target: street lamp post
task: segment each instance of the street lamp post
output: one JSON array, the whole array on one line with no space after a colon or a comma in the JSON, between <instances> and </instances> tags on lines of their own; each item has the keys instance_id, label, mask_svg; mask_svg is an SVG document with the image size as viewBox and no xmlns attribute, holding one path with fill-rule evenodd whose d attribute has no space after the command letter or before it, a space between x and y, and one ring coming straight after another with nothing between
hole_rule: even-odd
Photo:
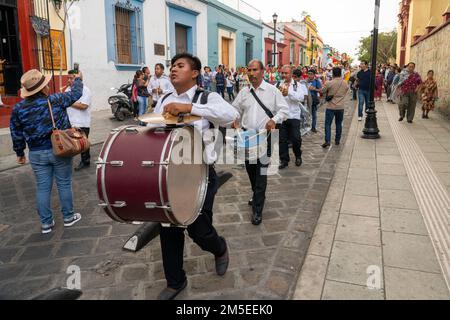
<instances>
[{"instance_id":1,"label":"street lamp post","mask_svg":"<svg viewBox=\"0 0 450 320\"><path fill-rule=\"evenodd\" d=\"M273 65L276 66L277 66L276 62L277 54L277 46L276 35L277 29L276 27L278 16L275 12L272 17L273 17L274 29L274 41L273 58Z\"/></svg>"},{"instance_id":2,"label":"street lamp post","mask_svg":"<svg viewBox=\"0 0 450 320\"><path fill-rule=\"evenodd\" d=\"M379 22L380 4L380 0L375 0L375 15L373 35L372 42L372 57L371 66L370 91L370 95L368 107L366 111L367 116L366 118L363 138L368 139L376 139L380 138L379 131L376 114L374 96L375 86L376 68L377 64L378 34Z\"/></svg>"},{"instance_id":3,"label":"street lamp post","mask_svg":"<svg viewBox=\"0 0 450 320\"><path fill-rule=\"evenodd\" d=\"M310 65L312 66L314 62L314 48L315 36L312 35L311 38L311 61Z\"/></svg>"}]
</instances>

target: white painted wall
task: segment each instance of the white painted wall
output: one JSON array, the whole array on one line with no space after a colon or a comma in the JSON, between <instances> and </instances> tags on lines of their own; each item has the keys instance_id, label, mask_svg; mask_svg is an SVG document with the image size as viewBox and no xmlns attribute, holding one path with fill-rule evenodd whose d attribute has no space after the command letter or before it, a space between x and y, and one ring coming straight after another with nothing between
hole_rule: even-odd
<instances>
[{"instance_id":1,"label":"white painted wall","mask_svg":"<svg viewBox=\"0 0 450 320\"><path fill-rule=\"evenodd\" d=\"M107 41L105 17L105 2L101 0L81 0L75 5L79 7L81 13L79 21L79 28L72 29L73 59L70 65L70 69L74 62L78 62L83 73L85 83L91 90L93 94L93 110L101 110L110 108L107 101L109 97L115 93L110 88L117 88L124 84L133 81L134 71L118 71L112 61L108 62L107 51ZM150 67L152 74L156 63L162 63L166 66L166 61L172 58L167 54L168 34L169 30L167 30L168 8L165 0L146 0L143 4L143 32L144 42L145 64ZM207 5L197 0L169 0L173 3L200 13L197 17L197 55L206 66L208 57L207 36ZM166 45L166 56L155 56L154 51L154 43ZM67 54L69 59L69 39L68 34L66 38L67 46Z\"/></svg>"},{"instance_id":2,"label":"white painted wall","mask_svg":"<svg viewBox=\"0 0 450 320\"><path fill-rule=\"evenodd\" d=\"M115 93L109 89L132 81L134 72L130 71L118 71L112 61L108 63L107 50L107 40L105 18L105 1L97 1L81 0L77 4L80 8L81 13L80 20L80 28L72 30L73 56L73 61L80 63L80 68L83 73L85 84L91 89L93 96L93 110L98 110L109 109L108 97Z\"/></svg>"},{"instance_id":3,"label":"white painted wall","mask_svg":"<svg viewBox=\"0 0 450 320\"><path fill-rule=\"evenodd\" d=\"M196 41L197 45L197 55L201 60L203 65L208 65L208 46L207 13L207 5L204 3L197 0L169 0L167 1L174 4L188 9L200 13L197 17L197 37ZM153 3L159 1L165 4L166 0L146 0L146 2L149 1ZM172 57L174 54L174 50L172 50L171 55ZM153 15L150 17L153 18Z\"/></svg>"}]
</instances>

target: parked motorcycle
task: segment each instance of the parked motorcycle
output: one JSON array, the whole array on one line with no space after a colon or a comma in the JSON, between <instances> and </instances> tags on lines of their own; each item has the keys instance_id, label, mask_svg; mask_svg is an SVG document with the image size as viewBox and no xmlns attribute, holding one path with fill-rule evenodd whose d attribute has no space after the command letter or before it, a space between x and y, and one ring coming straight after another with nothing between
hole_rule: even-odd
<instances>
[{"instance_id":1,"label":"parked motorcycle","mask_svg":"<svg viewBox=\"0 0 450 320\"><path fill-rule=\"evenodd\" d=\"M132 84L123 84L119 89L111 88L113 91L117 90L117 95L111 96L108 100L109 105L110 103L112 113L118 121L123 121L127 118L133 115L133 104L131 100L132 92Z\"/></svg>"}]
</instances>

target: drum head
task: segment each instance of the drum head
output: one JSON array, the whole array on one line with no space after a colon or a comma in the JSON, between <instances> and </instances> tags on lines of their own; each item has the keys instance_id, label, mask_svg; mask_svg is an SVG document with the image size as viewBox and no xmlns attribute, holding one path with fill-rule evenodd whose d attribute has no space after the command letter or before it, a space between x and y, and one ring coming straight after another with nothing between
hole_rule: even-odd
<instances>
[{"instance_id":1,"label":"drum head","mask_svg":"<svg viewBox=\"0 0 450 320\"><path fill-rule=\"evenodd\" d=\"M192 224L197 218L202 208L206 196L208 180L208 167L203 161L203 141L200 133L192 127L187 127L174 130L172 136L172 149L170 153L170 159L167 174L167 190L169 201L173 214L178 221L180 225L186 226Z\"/></svg>"}]
</instances>

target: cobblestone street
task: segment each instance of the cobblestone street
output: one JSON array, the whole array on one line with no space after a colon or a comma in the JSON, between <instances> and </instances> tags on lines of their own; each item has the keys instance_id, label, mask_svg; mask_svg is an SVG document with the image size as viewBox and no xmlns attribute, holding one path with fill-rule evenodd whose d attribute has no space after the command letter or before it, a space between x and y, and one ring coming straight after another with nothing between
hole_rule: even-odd
<instances>
[{"instance_id":1,"label":"cobblestone street","mask_svg":"<svg viewBox=\"0 0 450 320\"><path fill-rule=\"evenodd\" d=\"M57 225L53 233L41 236L39 222L35 207L35 194L34 178L29 166L0 172L0 289L0 295L15 298L28 299L54 287L66 286L68 266L75 265L81 268L81 279L82 299L155 299L160 290L166 285L163 273L159 240L155 239L137 254L122 251L123 244L138 227L134 225L122 225L114 222L97 206L98 202L95 179L95 167L74 175L73 185L76 210L83 214L83 219L74 227L63 230L61 217L57 209L56 191L54 194L54 214ZM290 168L270 177L263 223L259 228L250 223L250 208L247 204L250 197L250 186L245 169L238 167L218 167L218 171L224 170L232 173L233 177L220 189L215 201L214 222L220 234L226 237L230 250L230 268L223 278L217 276L214 271L214 257L202 251L190 240L186 241L185 264L189 282L187 288L177 299L289 299L293 297L298 277L333 176L342 148L336 146L326 151L319 146L323 143L323 131L321 127L318 134L305 136L303 145L304 163L300 169L291 164ZM352 104L348 109L344 123L344 142L347 136L354 109ZM93 148L93 156L98 156L100 145ZM323 112L320 112L319 124L323 124Z\"/></svg>"}]
</instances>

